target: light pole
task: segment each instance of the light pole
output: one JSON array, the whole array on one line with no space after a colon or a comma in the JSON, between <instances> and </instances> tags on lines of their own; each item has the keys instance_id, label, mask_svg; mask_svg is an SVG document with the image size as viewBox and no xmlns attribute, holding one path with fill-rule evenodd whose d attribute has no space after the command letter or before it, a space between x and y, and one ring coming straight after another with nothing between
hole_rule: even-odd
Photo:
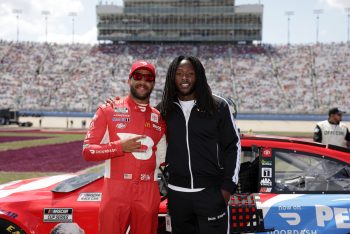
<instances>
[{"instance_id":1,"label":"light pole","mask_svg":"<svg viewBox=\"0 0 350 234\"><path fill-rule=\"evenodd\" d=\"M347 36L347 43L349 43L350 37L349 39L350 35L350 6L349 8L345 8L345 10L347 13L348 21Z\"/></svg>"},{"instance_id":2,"label":"light pole","mask_svg":"<svg viewBox=\"0 0 350 234\"><path fill-rule=\"evenodd\" d=\"M292 11L286 11L285 14L287 17L287 37L288 45L290 45L290 17L294 15L294 12Z\"/></svg>"},{"instance_id":3,"label":"light pole","mask_svg":"<svg viewBox=\"0 0 350 234\"><path fill-rule=\"evenodd\" d=\"M74 44L74 31L75 33L74 28L74 17L78 15L77 14L76 12L69 12L69 16L73 17L72 18L72 44Z\"/></svg>"},{"instance_id":4,"label":"light pole","mask_svg":"<svg viewBox=\"0 0 350 234\"><path fill-rule=\"evenodd\" d=\"M48 15L50 15L50 12L48 11L42 11L42 15L46 16L45 17L45 29L46 43L47 43L48 28L47 21Z\"/></svg>"},{"instance_id":5,"label":"light pole","mask_svg":"<svg viewBox=\"0 0 350 234\"><path fill-rule=\"evenodd\" d=\"M20 9L13 9L13 13L16 14L17 24L17 43L19 40L19 14L23 13L22 12L22 10Z\"/></svg>"},{"instance_id":6,"label":"light pole","mask_svg":"<svg viewBox=\"0 0 350 234\"><path fill-rule=\"evenodd\" d=\"M321 9L316 9L315 11L314 9L314 13L316 16L316 44L318 44L319 28L319 15L323 13L323 10Z\"/></svg>"}]
</instances>

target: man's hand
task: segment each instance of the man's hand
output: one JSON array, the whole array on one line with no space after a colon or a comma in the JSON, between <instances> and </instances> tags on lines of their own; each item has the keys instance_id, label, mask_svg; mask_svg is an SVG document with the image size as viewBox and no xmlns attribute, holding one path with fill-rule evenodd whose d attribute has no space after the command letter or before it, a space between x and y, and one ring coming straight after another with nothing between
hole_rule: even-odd
<instances>
[{"instance_id":1,"label":"man's hand","mask_svg":"<svg viewBox=\"0 0 350 234\"><path fill-rule=\"evenodd\" d=\"M120 96L115 96L114 100L113 97L110 97L105 100L105 104L107 105L111 105L113 107L114 106L114 102L120 100Z\"/></svg>"},{"instance_id":2,"label":"man's hand","mask_svg":"<svg viewBox=\"0 0 350 234\"><path fill-rule=\"evenodd\" d=\"M221 189L222 196L223 196L226 203L227 206L228 204L228 203L230 200L231 194L227 191L223 189Z\"/></svg>"},{"instance_id":3,"label":"man's hand","mask_svg":"<svg viewBox=\"0 0 350 234\"><path fill-rule=\"evenodd\" d=\"M142 136L138 136L126 139L121 140L120 143L122 147L124 153L125 152L144 152L147 150L141 148L141 142L139 140L146 137L143 134Z\"/></svg>"}]
</instances>

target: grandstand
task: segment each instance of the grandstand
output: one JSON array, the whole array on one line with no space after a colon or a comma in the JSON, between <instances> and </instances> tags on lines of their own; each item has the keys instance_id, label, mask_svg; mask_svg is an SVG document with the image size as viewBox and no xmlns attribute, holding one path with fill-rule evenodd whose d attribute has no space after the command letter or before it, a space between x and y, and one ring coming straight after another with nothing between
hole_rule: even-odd
<instances>
[{"instance_id":1,"label":"grandstand","mask_svg":"<svg viewBox=\"0 0 350 234\"><path fill-rule=\"evenodd\" d=\"M350 62L349 44L342 43L299 45L262 45L258 46L250 45L236 45L228 43L174 44L176 43L156 44L145 43L97 45L69 44L64 45L29 42L14 43L0 40L0 107L11 107L22 110L71 111L94 112L97 106L103 102L108 97L116 95L125 95L128 91L126 80L132 62L140 58L149 60L155 64L157 69L157 76L156 91L152 95L153 105L160 100L168 66L175 56L181 54L189 54L199 57L205 66L209 82L214 93L230 97L237 102L239 113L327 113L328 108L335 105L350 110Z\"/></svg>"},{"instance_id":2,"label":"grandstand","mask_svg":"<svg viewBox=\"0 0 350 234\"><path fill-rule=\"evenodd\" d=\"M97 17L98 41L127 42L222 42L235 43L242 42L250 44L254 41L261 41L262 37L262 25L263 5L259 4L251 4L235 6L235 0L218 0L214 1L204 0L124 0L124 6L109 5L101 3L96 7Z\"/></svg>"}]
</instances>

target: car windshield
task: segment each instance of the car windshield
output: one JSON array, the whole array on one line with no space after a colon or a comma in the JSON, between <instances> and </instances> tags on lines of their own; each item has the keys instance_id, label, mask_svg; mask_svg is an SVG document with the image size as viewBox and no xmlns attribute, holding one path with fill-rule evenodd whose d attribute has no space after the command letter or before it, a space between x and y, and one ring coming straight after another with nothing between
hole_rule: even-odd
<instances>
[{"instance_id":1,"label":"car windshield","mask_svg":"<svg viewBox=\"0 0 350 234\"><path fill-rule=\"evenodd\" d=\"M79 175L76 176L63 181L56 186L56 187L51 190L54 192L59 192L64 193L71 192L97 180L100 178L102 178L104 174L104 170L100 170L100 171L93 173L87 173Z\"/></svg>"},{"instance_id":2,"label":"car windshield","mask_svg":"<svg viewBox=\"0 0 350 234\"><path fill-rule=\"evenodd\" d=\"M89 172L72 177L61 182L55 187L52 190L52 192L63 193L71 192L82 187L95 181L103 177L104 175L104 168L102 168L96 172ZM166 179L167 175L164 171L164 168L160 168L161 172L158 173L158 182L161 196L162 195L163 196L167 194L167 188Z\"/></svg>"},{"instance_id":3,"label":"car windshield","mask_svg":"<svg viewBox=\"0 0 350 234\"><path fill-rule=\"evenodd\" d=\"M333 192L350 191L350 167L342 162L331 160L319 155L313 155L300 152L274 151L275 159L275 189L278 191L289 191L296 192L300 191L305 192L309 191L312 192L318 191L319 192Z\"/></svg>"}]
</instances>

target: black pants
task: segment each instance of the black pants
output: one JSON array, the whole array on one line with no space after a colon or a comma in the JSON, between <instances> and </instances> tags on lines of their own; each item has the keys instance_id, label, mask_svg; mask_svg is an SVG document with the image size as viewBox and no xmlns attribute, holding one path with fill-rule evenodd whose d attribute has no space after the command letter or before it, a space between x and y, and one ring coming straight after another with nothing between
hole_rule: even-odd
<instances>
[{"instance_id":1,"label":"black pants","mask_svg":"<svg viewBox=\"0 0 350 234\"><path fill-rule=\"evenodd\" d=\"M168 194L168 201L169 213L171 218L172 234L223 234L230 233L228 221L228 208L219 188L207 188L199 192L180 192L169 189Z\"/></svg>"}]
</instances>

